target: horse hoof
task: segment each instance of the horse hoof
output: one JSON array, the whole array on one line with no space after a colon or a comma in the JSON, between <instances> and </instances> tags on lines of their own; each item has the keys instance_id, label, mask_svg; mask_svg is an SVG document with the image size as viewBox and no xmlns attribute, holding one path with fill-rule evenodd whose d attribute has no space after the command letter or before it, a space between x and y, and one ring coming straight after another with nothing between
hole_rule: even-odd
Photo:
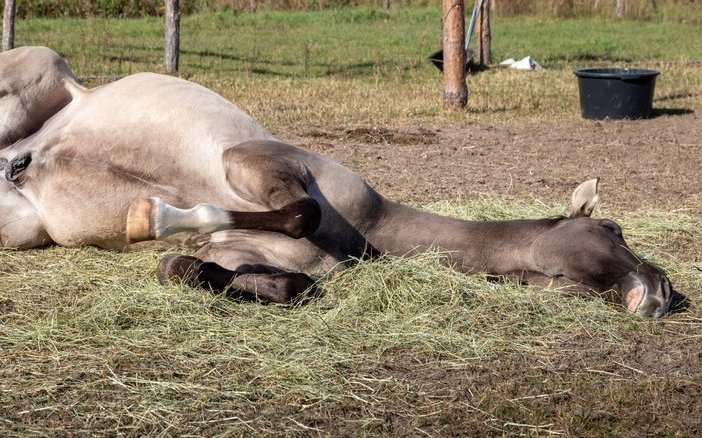
<instances>
[{"instance_id":1,"label":"horse hoof","mask_svg":"<svg viewBox=\"0 0 702 438\"><path fill-rule=\"evenodd\" d=\"M129 243L133 243L157 239L156 238L155 222L153 218L156 208L156 200L153 198L140 198L133 201L130 205L127 216L126 227L126 238Z\"/></svg>"},{"instance_id":2,"label":"horse hoof","mask_svg":"<svg viewBox=\"0 0 702 438\"><path fill-rule=\"evenodd\" d=\"M176 254L170 254L163 257L159 262L156 268L156 277L159 283L163 285L177 284L182 283L192 287L198 287L201 283L198 278L199 269L203 262L199 259L195 257Z\"/></svg>"}]
</instances>

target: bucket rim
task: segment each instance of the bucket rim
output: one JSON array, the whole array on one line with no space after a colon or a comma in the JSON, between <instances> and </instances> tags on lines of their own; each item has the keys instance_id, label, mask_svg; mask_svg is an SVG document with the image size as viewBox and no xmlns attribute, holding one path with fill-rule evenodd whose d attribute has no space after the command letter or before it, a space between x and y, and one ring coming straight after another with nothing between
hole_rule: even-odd
<instances>
[{"instance_id":1,"label":"bucket rim","mask_svg":"<svg viewBox=\"0 0 702 438\"><path fill-rule=\"evenodd\" d=\"M656 70L630 68L588 68L575 70L574 73L577 77L588 78L619 79L627 79L648 78L658 76L661 72Z\"/></svg>"}]
</instances>

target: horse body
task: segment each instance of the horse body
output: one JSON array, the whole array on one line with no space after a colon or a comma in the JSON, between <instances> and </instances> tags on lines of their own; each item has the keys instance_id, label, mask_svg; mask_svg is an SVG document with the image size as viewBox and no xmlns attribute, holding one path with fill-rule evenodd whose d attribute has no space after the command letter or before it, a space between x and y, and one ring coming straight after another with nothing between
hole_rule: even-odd
<instances>
[{"instance_id":1,"label":"horse body","mask_svg":"<svg viewBox=\"0 0 702 438\"><path fill-rule=\"evenodd\" d=\"M253 138L271 138L271 135L240 110L210 91L180 79L147 73L134 75L113 83L74 95L72 101L46 122L41 130L1 151L0 156L7 160L5 190L26 199L34 208L52 242L72 246L88 244L111 248L124 248L127 243L124 237L124 222L128 207L135 195L162 197L175 205L187 205L202 201L237 209L255 208L233 194L226 181L221 163L221 154L225 147ZM16 247L28 247L49 243L38 232L36 237L20 241L6 237L4 241L14 241ZM21 161L27 162L10 170L9 164Z\"/></svg>"},{"instance_id":2,"label":"horse body","mask_svg":"<svg viewBox=\"0 0 702 438\"><path fill-rule=\"evenodd\" d=\"M439 216L386 200L352 171L320 155L278 141L241 110L213 92L185 80L149 73L137 74L88 91L77 85L62 63L45 64L54 70L53 93L64 97L38 129L0 151L0 163L4 176L0 181L0 241L4 247L30 247L52 243L69 246L90 245L123 250L130 242L163 237L181 231L212 232L211 240L192 257L168 256L157 268L160 281L184 281L218 290L232 290L278 302L289 302L313 283L311 277L347 266L360 258L384 254L405 255L435 249L446 252L448 262L461 271L513 275L532 281L547 278L565 286L602 292L612 289L630 311L657 317L668 311L671 289L663 272L637 258L626 245L616 223L589 218L598 200L597 179L583 183L573 192L570 216L556 219L474 222ZM36 75L36 63L16 55L12 68L19 72L24 62ZM20 131L8 125L3 133L7 139ZM52 51L45 57L55 59Z\"/></svg>"}]
</instances>

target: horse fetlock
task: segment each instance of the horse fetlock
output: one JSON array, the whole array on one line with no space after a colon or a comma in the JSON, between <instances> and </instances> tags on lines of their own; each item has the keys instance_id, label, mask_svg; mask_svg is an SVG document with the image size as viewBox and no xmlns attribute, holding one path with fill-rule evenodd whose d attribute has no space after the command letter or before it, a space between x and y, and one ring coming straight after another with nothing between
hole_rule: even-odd
<instances>
[{"instance_id":1,"label":"horse fetlock","mask_svg":"<svg viewBox=\"0 0 702 438\"><path fill-rule=\"evenodd\" d=\"M235 226L228 213L224 210L213 205L203 203L196 206L189 210L184 210L181 221L187 224L185 218L189 215L193 217L190 220L192 226L199 234L208 234Z\"/></svg>"}]
</instances>

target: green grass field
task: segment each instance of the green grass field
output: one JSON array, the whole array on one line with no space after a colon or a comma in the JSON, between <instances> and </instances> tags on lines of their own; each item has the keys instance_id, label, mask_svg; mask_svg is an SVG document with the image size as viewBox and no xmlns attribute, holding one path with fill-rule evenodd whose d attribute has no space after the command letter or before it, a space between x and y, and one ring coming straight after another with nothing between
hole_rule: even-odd
<instances>
[{"instance_id":1,"label":"green grass field","mask_svg":"<svg viewBox=\"0 0 702 438\"><path fill-rule=\"evenodd\" d=\"M460 275L440 264L441 253L369 263L321 279L322 297L296 309L239 302L201 290L159 286L152 277L161 250L118 253L89 248L54 248L0 252L0 436L418 436L515 435L614 436L649 430L673 436L695 436L699 419L671 411L670 394L676 395L676 408L689 398L693 415L702 389L687 368L669 379L626 365L632 356L650 354L662 345L680 345L678 352L691 367L699 366L700 310L662 320L639 319L597 299L565 298L554 291L491 282L483 276ZM273 131L293 125L340 126L566 123L580 118L573 69L588 66L620 65L661 69L656 106L702 111L702 43L698 26L671 22L640 22L593 18L557 20L494 17L494 60L531 55L548 68L540 73L494 70L469 77L469 107L461 113L442 112L440 73L424 59L438 48L440 15L437 9L351 9L317 12L218 13L183 17L180 75L211 88L234 101ZM47 45L61 53L87 85L94 86L137 71L160 71L163 22L157 18L116 20L92 18L18 21L16 45ZM663 211L647 204L635 212L617 212L631 246L668 271L675 286L698 299L702 284L699 257L679 258L660 249L702 239L702 218L686 211ZM425 206L432 211L472 219L550 216L567 212L563 205L543 205L489 196L462 204L446 201ZM670 355L648 360L664 363Z\"/></svg>"},{"instance_id":2,"label":"green grass field","mask_svg":"<svg viewBox=\"0 0 702 438\"><path fill-rule=\"evenodd\" d=\"M182 22L180 75L209 87L238 103L266 126L273 128L302 121L320 124L375 123L448 120L495 121L527 120L546 117L557 120L578 117L577 83L572 72L578 67L617 66L653 68L663 71L657 87L657 99L663 99L667 106L702 109L702 74L698 65L702 55L702 39L693 37L700 29L692 24L622 21L599 18L573 19L493 18L493 57L496 63L510 56L517 59L529 55L548 68L542 73L528 74L508 70L468 77L469 101L466 113L447 115L442 110L442 76L425 58L437 50L440 42L440 11L432 9L347 9L316 12L268 12L253 14L220 13L185 17ZM139 71L159 71L162 61L162 20L158 18L127 20L93 18L19 21L16 41L21 45L48 45L69 59L74 72L92 85ZM343 103L336 100L339 88L346 91Z\"/></svg>"}]
</instances>

